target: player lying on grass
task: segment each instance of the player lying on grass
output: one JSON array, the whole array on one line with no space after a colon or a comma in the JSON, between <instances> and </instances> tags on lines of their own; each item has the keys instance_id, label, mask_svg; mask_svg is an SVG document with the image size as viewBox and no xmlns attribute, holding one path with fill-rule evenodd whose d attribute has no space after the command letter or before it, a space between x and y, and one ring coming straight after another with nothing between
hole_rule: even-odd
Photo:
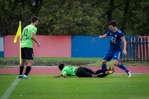
<instances>
[{"instance_id":1,"label":"player lying on grass","mask_svg":"<svg viewBox=\"0 0 149 99\"><path fill-rule=\"evenodd\" d=\"M71 65L65 66L64 64L60 64L58 67L61 72L61 75L57 76L54 77L65 77L63 78L70 76L85 77L106 77L108 75L113 73L114 72L114 68L112 67L108 67L107 69L103 70L103 69L95 71L92 70L88 68L84 67L80 67L70 66Z\"/></svg>"}]
</instances>

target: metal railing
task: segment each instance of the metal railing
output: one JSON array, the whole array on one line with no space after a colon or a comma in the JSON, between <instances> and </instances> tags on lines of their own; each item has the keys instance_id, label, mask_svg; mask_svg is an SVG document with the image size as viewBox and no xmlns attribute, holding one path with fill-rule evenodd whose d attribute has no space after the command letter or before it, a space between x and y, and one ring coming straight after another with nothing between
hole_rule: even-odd
<instances>
[{"instance_id":1,"label":"metal railing","mask_svg":"<svg viewBox=\"0 0 149 99\"><path fill-rule=\"evenodd\" d=\"M149 62L149 37L138 37L134 38L126 38L127 44L127 54L125 57L124 54L121 54L121 60L124 62Z\"/></svg>"}]
</instances>

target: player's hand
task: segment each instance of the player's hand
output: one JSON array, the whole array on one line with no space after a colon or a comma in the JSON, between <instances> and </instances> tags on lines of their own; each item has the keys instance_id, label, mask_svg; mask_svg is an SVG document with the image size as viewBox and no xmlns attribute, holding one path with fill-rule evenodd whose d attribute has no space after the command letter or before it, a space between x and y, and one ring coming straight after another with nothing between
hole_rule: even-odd
<instances>
[{"instance_id":1,"label":"player's hand","mask_svg":"<svg viewBox=\"0 0 149 99\"><path fill-rule=\"evenodd\" d=\"M125 50L123 50L124 55L127 55L127 51Z\"/></svg>"},{"instance_id":2,"label":"player's hand","mask_svg":"<svg viewBox=\"0 0 149 99\"><path fill-rule=\"evenodd\" d=\"M52 78L63 78L63 75L57 75L59 76L55 76Z\"/></svg>"},{"instance_id":3,"label":"player's hand","mask_svg":"<svg viewBox=\"0 0 149 99\"><path fill-rule=\"evenodd\" d=\"M102 35L100 35L99 38L102 38Z\"/></svg>"},{"instance_id":4,"label":"player's hand","mask_svg":"<svg viewBox=\"0 0 149 99\"><path fill-rule=\"evenodd\" d=\"M52 78L62 78L59 76L55 76Z\"/></svg>"},{"instance_id":5,"label":"player's hand","mask_svg":"<svg viewBox=\"0 0 149 99\"><path fill-rule=\"evenodd\" d=\"M99 38L106 38L107 36L107 34L103 34L105 35L100 35Z\"/></svg>"}]
</instances>

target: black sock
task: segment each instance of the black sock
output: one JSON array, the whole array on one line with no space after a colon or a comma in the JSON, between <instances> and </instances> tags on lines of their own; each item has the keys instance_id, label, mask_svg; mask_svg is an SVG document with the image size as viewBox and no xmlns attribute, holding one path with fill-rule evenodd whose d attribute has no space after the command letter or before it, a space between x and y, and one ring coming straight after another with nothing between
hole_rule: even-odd
<instances>
[{"instance_id":1,"label":"black sock","mask_svg":"<svg viewBox=\"0 0 149 99\"><path fill-rule=\"evenodd\" d=\"M94 74L97 74L102 73L108 70L106 69L99 69L101 70L97 70Z\"/></svg>"},{"instance_id":2,"label":"black sock","mask_svg":"<svg viewBox=\"0 0 149 99\"><path fill-rule=\"evenodd\" d=\"M24 65L22 68L20 65L20 75L24 74L23 73Z\"/></svg>"},{"instance_id":3,"label":"black sock","mask_svg":"<svg viewBox=\"0 0 149 99\"><path fill-rule=\"evenodd\" d=\"M102 74L98 74L97 77L101 77L101 78L106 76L108 75L104 73Z\"/></svg>"},{"instance_id":4,"label":"black sock","mask_svg":"<svg viewBox=\"0 0 149 99\"><path fill-rule=\"evenodd\" d=\"M28 66L27 65L25 75L28 75L31 69L31 68L32 67Z\"/></svg>"}]
</instances>

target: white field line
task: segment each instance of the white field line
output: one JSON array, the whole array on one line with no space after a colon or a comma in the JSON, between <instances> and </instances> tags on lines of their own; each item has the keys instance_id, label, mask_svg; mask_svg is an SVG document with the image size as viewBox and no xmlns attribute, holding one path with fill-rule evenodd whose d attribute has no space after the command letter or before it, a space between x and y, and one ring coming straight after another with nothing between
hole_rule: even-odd
<instances>
[{"instance_id":1,"label":"white field line","mask_svg":"<svg viewBox=\"0 0 149 99\"><path fill-rule=\"evenodd\" d=\"M17 76L16 78L12 84L11 85L6 91L3 95L2 97L1 95L1 99L8 99L14 89L18 83L19 83L20 79L19 80Z\"/></svg>"}]
</instances>

